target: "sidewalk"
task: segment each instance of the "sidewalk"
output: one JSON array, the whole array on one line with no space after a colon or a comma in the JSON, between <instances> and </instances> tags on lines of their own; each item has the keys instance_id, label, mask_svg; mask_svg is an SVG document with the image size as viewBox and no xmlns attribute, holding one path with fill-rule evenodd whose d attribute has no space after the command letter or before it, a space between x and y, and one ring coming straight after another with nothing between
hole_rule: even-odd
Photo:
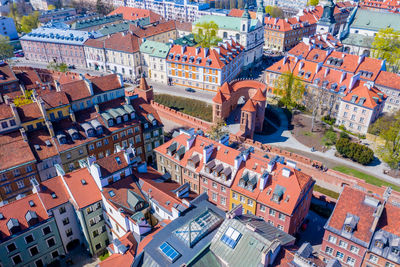
<instances>
[{"instance_id":1,"label":"sidewalk","mask_svg":"<svg viewBox=\"0 0 400 267\"><path fill-rule=\"evenodd\" d=\"M387 175L383 174L383 170L389 168L385 166L385 164L381 162L377 165L373 166L365 166L345 159L339 158L335 156L335 151L334 147L324 152L317 151L312 153L310 148L297 141L288 129L288 123L287 118L281 109L275 108L275 110L281 121L281 125L279 129L274 133L270 135L255 135L253 140L263 143L268 144L292 151L299 154L305 155L315 160L323 161L328 161L334 164L339 165L344 165L363 172L374 176L388 182L398 185L400 185L400 180Z\"/></svg>"}]
</instances>

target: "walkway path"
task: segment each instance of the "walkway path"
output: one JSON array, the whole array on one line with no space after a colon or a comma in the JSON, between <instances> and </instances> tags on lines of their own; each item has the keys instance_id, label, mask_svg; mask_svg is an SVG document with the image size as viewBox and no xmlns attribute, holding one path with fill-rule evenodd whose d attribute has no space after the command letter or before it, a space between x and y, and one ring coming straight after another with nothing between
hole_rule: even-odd
<instances>
[{"instance_id":1,"label":"walkway path","mask_svg":"<svg viewBox=\"0 0 400 267\"><path fill-rule=\"evenodd\" d=\"M336 157L335 154L335 148L332 148L325 152L316 151L312 153L310 148L297 141L288 129L288 120L282 109L274 108L274 112L278 115L281 122L280 128L277 131L270 135L255 135L253 139L262 143L268 144L300 154L305 155L315 160L323 162L329 166L338 165L344 165L349 167L369 174L386 181L400 186L400 180L387 175L383 174L383 170L388 168L382 162L374 166L364 166L360 164L352 162L348 160Z\"/></svg>"}]
</instances>

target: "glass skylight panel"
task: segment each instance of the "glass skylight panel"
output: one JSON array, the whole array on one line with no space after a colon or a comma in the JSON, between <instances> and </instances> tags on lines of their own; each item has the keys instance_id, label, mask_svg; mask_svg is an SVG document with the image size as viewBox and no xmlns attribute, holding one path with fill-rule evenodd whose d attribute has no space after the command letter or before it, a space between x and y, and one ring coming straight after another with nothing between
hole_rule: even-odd
<instances>
[{"instance_id":1,"label":"glass skylight panel","mask_svg":"<svg viewBox=\"0 0 400 267\"><path fill-rule=\"evenodd\" d=\"M165 242L159 247L160 250L172 263L176 261L181 255L181 254L172 247L169 243Z\"/></svg>"},{"instance_id":2,"label":"glass skylight panel","mask_svg":"<svg viewBox=\"0 0 400 267\"><path fill-rule=\"evenodd\" d=\"M225 233L221 238L221 241L231 248L234 249L240 239L242 234L238 231L231 227L229 227Z\"/></svg>"}]
</instances>

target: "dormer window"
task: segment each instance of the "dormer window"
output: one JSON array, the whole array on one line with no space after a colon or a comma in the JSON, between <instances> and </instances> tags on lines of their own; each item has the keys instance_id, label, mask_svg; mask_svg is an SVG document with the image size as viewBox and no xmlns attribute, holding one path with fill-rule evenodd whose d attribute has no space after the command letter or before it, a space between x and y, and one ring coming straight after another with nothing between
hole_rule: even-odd
<instances>
[{"instance_id":1,"label":"dormer window","mask_svg":"<svg viewBox=\"0 0 400 267\"><path fill-rule=\"evenodd\" d=\"M384 245L382 241L380 240L376 240L374 246L375 244L375 247L379 248L383 248Z\"/></svg>"},{"instance_id":2,"label":"dormer window","mask_svg":"<svg viewBox=\"0 0 400 267\"><path fill-rule=\"evenodd\" d=\"M393 253L391 254L399 255L400 253L400 252L399 248L392 248L391 252Z\"/></svg>"}]
</instances>

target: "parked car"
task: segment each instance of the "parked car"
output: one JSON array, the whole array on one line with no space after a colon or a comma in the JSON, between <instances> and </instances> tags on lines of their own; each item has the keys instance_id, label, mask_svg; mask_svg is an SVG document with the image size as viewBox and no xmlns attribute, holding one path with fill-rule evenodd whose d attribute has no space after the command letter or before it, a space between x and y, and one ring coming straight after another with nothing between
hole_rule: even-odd
<instances>
[{"instance_id":1,"label":"parked car","mask_svg":"<svg viewBox=\"0 0 400 267\"><path fill-rule=\"evenodd\" d=\"M186 88L185 91L192 93L196 92L194 89L190 88Z\"/></svg>"}]
</instances>

